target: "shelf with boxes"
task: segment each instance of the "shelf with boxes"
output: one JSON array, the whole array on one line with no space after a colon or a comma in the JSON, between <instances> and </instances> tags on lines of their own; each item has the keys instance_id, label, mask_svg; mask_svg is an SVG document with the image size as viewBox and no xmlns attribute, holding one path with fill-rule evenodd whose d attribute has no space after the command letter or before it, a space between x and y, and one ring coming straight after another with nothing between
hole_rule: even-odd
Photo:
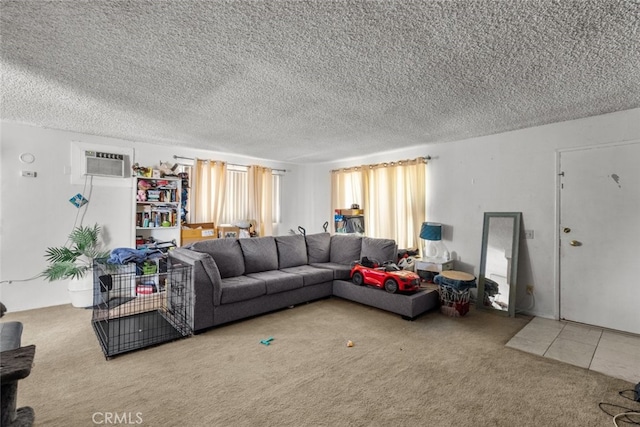
<instances>
[{"instance_id":1,"label":"shelf with boxes","mask_svg":"<svg viewBox=\"0 0 640 427\"><path fill-rule=\"evenodd\" d=\"M218 237L217 229L215 227L214 223L197 223L183 224L181 232L181 245L185 246L183 245L200 241L214 239Z\"/></svg>"},{"instance_id":2,"label":"shelf with boxes","mask_svg":"<svg viewBox=\"0 0 640 427\"><path fill-rule=\"evenodd\" d=\"M135 224L136 248L153 247L171 242L174 246L180 245L180 230L181 226L180 213L181 179L168 177L160 179L141 177L135 177L135 211L134 216Z\"/></svg>"},{"instance_id":3,"label":"shelf with boxes","mask_svg":"<svg viewBox=\"0 0 640 427\"><path fill-rule=\"evenodd\" d=\"M336 209L334 218L335 232L338 233L352 233L364 235L365 231L364 210L352 207L351 209Z\"/></svg>"}]
</instances>

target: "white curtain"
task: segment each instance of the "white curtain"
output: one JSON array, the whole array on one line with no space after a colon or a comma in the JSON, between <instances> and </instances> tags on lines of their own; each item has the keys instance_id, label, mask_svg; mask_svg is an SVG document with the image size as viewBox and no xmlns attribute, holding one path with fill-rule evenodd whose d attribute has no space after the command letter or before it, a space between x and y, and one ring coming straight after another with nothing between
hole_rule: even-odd
<instances>
[{"instance_id":1,"label":"white curtain","mask_svg":"<svg viewBox=\"0 0 640 427\"><path fill-rule=\"evenodd\" d=\"M255 229L259 234L259 236L269 236L273 234L273 186L272 169L256 165L248 166L249 196L249 218L256 220Z\"/></svg>"},{"instance_id":2,"label":"white curtain","mask_svg":"<svg viewBox=\"0 0 640 427\"><path fill-rule=\"evenodd\" d=\"M331 175L331 203L332 213L339 209L350 208L352 204L359 204L362 208L363 196L362 177L361 168L357 167L333 171Z\"/></svg>"},{"instance_id":3,"label":"white curtain","mask_svg":"<svg viewBox=\"0 0 640 427\"><path fill-rule=\"evenodd\" d=\"M220 222L226 224L234 224L240 221L245 220L250 218L249 207L249 193L248 174L246 168L241 169L236 167L228 167L226 175L226 199Z\"/></svg>"},{"instance_id":4,"label":"white curtain","mask_svg":"<svg viewBox=\"0 0 640 427\"><path fill-rule=\"evenodd\" d=\"M227 164L224 162L208 160L195 159L193 171L192 183L193 187L190 191L189 207L190 219L191 223L213 222L217 227L220 222L224 205L225 197Z\"/></svg>"},{"instance_id":5,"label":"white curtain","mask_svg":"<svg viewBox=\"0 0 640 427\"><path fill-rule=\"evenodd\" d=\"M365 223L365 235L370 237L391 238L397 242L399 248L420 248L419 234L421 225L425 219L426 205L426 159L421 157L416 159L365 166L332 172L332 209L350 208L349 196L356 200L361 197L361 204L356 201L364 211Z\"/></svg>"}]
</instances>

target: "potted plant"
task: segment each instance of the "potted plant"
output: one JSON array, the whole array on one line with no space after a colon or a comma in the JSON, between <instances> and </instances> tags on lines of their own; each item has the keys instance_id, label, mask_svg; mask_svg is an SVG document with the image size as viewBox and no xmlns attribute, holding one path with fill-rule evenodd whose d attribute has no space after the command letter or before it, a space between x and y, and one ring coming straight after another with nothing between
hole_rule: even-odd
<instances>
[{"instance_id":1,"label":"potted plant","mask_svg":"<svg viewBox=\"0 0 640 427\"><path fill-rule=\"evenodd\" d=\"M86 277L92 270L94 259L108 257L110 252L102 248L102 244L100 240L101 228L96 224L92 226L79 226L74 229L69 236L67 244L61 247L51 247L46 250L45 257L49 264L40 275L50 281L71 279L68 287L72 304L76 307L89 307L93 305L93 278L91 274Z\"/></svg>"}]
</instances>

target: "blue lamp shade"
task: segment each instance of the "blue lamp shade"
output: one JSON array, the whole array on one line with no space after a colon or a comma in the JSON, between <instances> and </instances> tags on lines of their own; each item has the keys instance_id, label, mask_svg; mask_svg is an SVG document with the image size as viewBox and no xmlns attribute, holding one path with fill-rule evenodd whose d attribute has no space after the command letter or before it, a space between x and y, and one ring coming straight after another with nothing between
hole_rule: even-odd
<instances>
[{"instance_id":1,"label":"blue lamp shade","mask_svg":"<svg viewBox=\"0 0 640 427\"><path fill-rule=\"evenodd\" d=\"M442 262L449 261L450 254L442 241L442 225L438 223L423 222L420 233L420 238L424 241L423 246L423 256L427 261L438 262Z\"/></svg>"},{"instance_id":2,"label":"blue lamp shade","mask_svg":"<svg viewBox=\"0 0 640 427\"><path fill-rule=\"evenodd\" d=\"M422 225L420 233L420 238L425 240L434 241L440 241L442 238L442 225L438 223L434 223L424 222Z\"/></svg>"}]
</instances>

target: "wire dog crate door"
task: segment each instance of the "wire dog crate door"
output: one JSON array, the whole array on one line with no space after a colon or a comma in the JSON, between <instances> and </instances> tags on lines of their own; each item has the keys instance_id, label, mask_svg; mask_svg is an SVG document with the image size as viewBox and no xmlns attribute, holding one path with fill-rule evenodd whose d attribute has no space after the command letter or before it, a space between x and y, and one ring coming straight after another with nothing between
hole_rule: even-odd
<instances>
[{"instance_id":1,"label":"wire dog crate door","mask_svg":"<svg viewBox=\"0 0 640 427\"><path fill-rule=\"evenodd\" d=\"M143 265L133 263L124 265L107 264L105 260L94 261L94 303L92 319L93 327L106 358L116 355L188 336L191 332L191 267L183 264L169 264L165 258L153 261L154 265L147 262Z\"/></svg>"}]
</instances>

